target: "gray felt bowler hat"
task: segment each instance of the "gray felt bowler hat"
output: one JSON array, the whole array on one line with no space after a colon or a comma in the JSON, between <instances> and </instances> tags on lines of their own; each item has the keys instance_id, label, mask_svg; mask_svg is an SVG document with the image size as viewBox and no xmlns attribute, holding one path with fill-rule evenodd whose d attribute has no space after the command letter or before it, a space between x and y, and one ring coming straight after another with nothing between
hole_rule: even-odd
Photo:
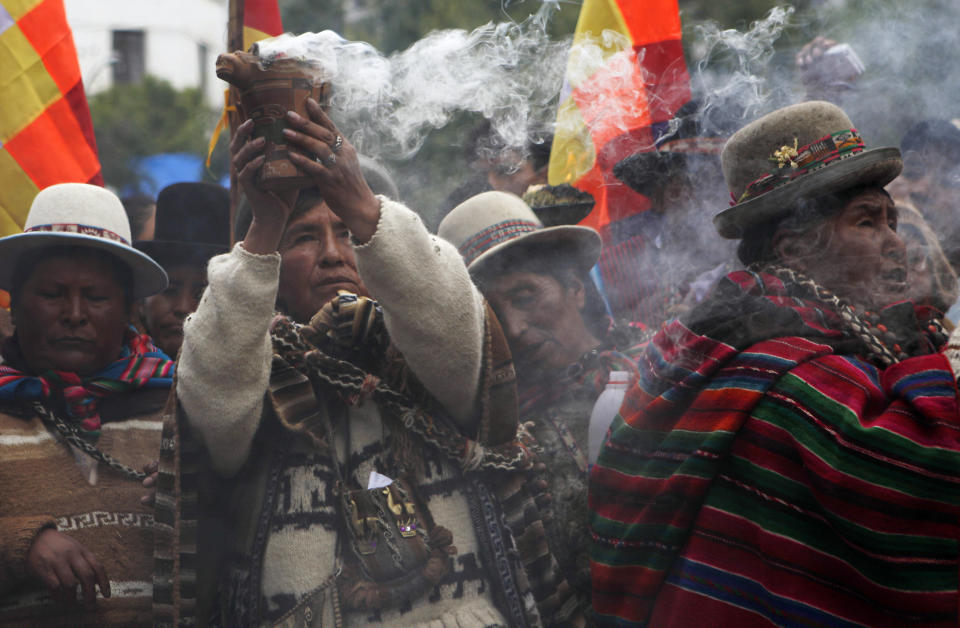
<instances>
[{"instance_id":1,"label":"gray felt bowler hat","mask_svg":"<svg viewBox=\"0 0 960 628\"><path fill-rule=\"evenodd\" d=\"M846 114L837 106L827 102L812 101L794 105L772 112L737 131L726 143L721 157L723 173L734 204L713 219L720 236L733 239L742 238L750 228L787 215L800 199L810 199L864 185L884 186L895 178L903 168L899 149L892 147L868 149Z\"/></svg>"},{"instance_id":2,"label":"gray felt bowler hat","mask_svg":"<svg viewBox=\"0 0 960 628\"><path fill-rule=\"evenodd\" d=\"M471 273L482 272L491 266L491 261L502 257L507 252L522 252L523 248L535 245L546 245L568 253L584 271L589 270L599 259L602 240L593 228L569 225L545 227L531 208L519 197L508 192L488 191L471 197L453 209L442 221L437 234L457 247Z\"/></svg>"},{"instance_id":3,"label":"gray felt bowler hat","mask_svg":"<svg viewBox=\"0 0 960 628\"><path fill-rule=\"evenodd\" d=\"M26 219L23 233L0 238L0 289L11 290L18 260L27 252L47 247L70 246L98 249L111 254L132 271L134 298L148 297L166 288L168 281L165 271L150 257L132 247L129 223L121 201L113 194L102 187L81 183L64 183L47 187L36 196Z\"/></svg>"}]
</instances>

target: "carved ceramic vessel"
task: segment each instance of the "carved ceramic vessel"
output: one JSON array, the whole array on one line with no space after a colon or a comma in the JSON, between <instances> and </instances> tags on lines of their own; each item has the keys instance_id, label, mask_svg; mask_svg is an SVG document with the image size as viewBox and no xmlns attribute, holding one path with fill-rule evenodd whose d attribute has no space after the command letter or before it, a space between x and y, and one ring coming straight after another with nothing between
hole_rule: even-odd
<instances>
[{"instance_id":1,"label":"carved ceramic vessel","mask_svg":"<svg viewBox=\"0 0 960 628\"><path fill-rule=\"evenodd\" d=\"M256 44L250 51L219 54L216 63L216 71L219 78L235 86L239 92L238 112L241 122L251 118L254 122L253 138L262 137L266 138L265 161L257 179L263 189L276 191L302 188L312 184L312 180L291 161L283 130L287 126L286 113L290 109L307 118L306 101L311 96L325 107L330 84L315 79L316 68L290 57L267 61L258 56Z\"/></svg>"}]
</instances>

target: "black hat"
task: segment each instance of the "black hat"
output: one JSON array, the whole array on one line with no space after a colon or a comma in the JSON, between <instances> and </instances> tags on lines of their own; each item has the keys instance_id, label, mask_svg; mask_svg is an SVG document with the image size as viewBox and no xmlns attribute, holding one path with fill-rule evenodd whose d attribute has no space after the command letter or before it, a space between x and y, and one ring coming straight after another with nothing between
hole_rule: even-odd
<instances>
[{"instance_id":1,"label":"black hat","mask_svg":"<svg viewBox=\"0 0 960 628\"><path fill-rule=\"evenodd\" d=\"M155 259L163 266L198 263L203 264L213 256L228 252L230 243L229 228L230 199L227 189L213 183L193 182L172 184L160 191L157 201L155 225L155 236L153 240L135 242L134 246Z\"/></svg>"},{"instance_id":2,"label":"black hat","mask_svg":"<svg viewBox=\"0 0 960 628\"><path fill-rule=\"evenodd\" d=\"M719 166L719 158L728 133L722 133L719 127L727 126L716 121L717 115L707 115L714 112L700 111L700 102L690 101L681 107L673 119L656 130L655 148L629 156L616 164L613 170L615 176L634 190L647 196L652 196L654 191L671 174L684 171L690 159L707 159Z\"/></svg>"}]
</instances>

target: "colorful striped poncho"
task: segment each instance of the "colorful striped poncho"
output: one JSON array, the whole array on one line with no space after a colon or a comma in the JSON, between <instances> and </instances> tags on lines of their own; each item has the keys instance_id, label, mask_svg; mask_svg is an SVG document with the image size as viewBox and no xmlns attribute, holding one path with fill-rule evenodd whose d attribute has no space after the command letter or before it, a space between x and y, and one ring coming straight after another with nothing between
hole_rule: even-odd
<instances>
[{"instance_id":1,"label":"colorful striped poncho","mask_svg":"<svg viewBox=\"0 0 960 628\"><path fill-rule=\"evenodd\" d=\"M843 626L956 625L958 616L958 542L960 535L960 416L956 378L947 359L933 348L908 303L893 306L882 313L911 357L881 371L859 357L858 342L843 333L836 313L772 276L738 271L722 282L715 295L685 321L668 323L648 346L638 384L630 390L590 479L593 607L598 625L711 626Z\"/></svg>"}]
</instances>

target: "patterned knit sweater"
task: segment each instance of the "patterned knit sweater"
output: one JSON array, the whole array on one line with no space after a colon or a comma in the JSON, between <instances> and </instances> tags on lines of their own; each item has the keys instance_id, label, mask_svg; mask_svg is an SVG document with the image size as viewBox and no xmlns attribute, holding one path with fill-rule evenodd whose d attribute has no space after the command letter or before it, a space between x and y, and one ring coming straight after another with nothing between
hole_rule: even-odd
<instances>
[{"instance_id":1,"label":"patterned knit sweater","mask_svg":"<svg viewBox=\"0 0 960 628\"><path fill-rule=\"evenodd\" d=\"M890 307L884 314L911 357L882 370L859 357L862 346L842 331L838 315L823 303L809 300L774 277L741 272L729 275L713 298L685 322L671 322L653 340L641 365L641 378L626 399L591 478L592 568L595 612L601 625L847 626L956 625L958 604L958 551L960 504L960 409L954 371L943 354L933 352L908 303Z\"/></svg>"},{"instance_id":2,"label":"patterned knit sweater","mask_svg":"<svg viewBox=\"0 0 960 628\"><path fill-rule=\"evenodd\" d=\"M276 295L279 256L253 256L237 246L231 254L211 260L208 287L199 309L185 327L185 341L179 368L178 394L192 427L208 449L213 467L222 475L233 476L233 540L228 557L227 617L250 618L248 599L258 600L259 609L252 621L267 626L322 587L336 571L337 554L347 550L339 528L343 517L332 490L331 464L322 451L299 439L278 456L272 422L266 421L263 402L270 374L271 345L268 331ZM361 274L372 294L380 299L391 337L423 384L458 418L472 415L478 388L483 330L483 304L454 248L428 234L413 212L382 198L380 225L372 241L356 250ZM468 486L447 463L423 450L424 468L417 488L437 523L451 530L456 551L452 570L434 591L385 612L359 611L344 616L347 625L366 625L372 621L389 625L415 625L435 622L466 627L507 624L494 602L488 575L497 566L481 559L473 520L477 515L467 497ZM384 447L390 433L375 403L349 407L346 413L338 413L336 399L328 399L334 416L335 448L349 488L366 488L371 470L392 477L394 466ZM263 541L257 543L257 531L264 511L270 516ZM262 568L243 568L262 545ZM332 605L327 597L321 611L326 622L332 621Z\"/></svg>"},{"instance_id":3,"label":"patterned knit sweater","mask_svg":"<svg viewBox=\"0 0 960 628\"><path fill-rule=\"evenodd\" d=\"M47 428L31 409L8 405L0 410L0 591L0 626L125 626L150 624L152 591L153 519L152 509L139 503L145 491L140 482L99 464L96 483L92 486L79 465L73 449L56 433ZM67 606L53 601L48 592L26 574L26 555L36 535L44 528L55 528L77 540L97 557L110 579L112 598L98 597L94 610L85 610L82 604ZM151 390L132 393L101 401L102 432L96 447L128 466L139 469L158 458L162 422L161 415L168 390ZM85 463L85 454L78 454Z\"/></svg>"},{"instance_id":4,"label":"patterned knit sweater","mask_svg":"<svg viewBox=\"0 0 960 628\"><path fill-rule=\"evenodd\" d=\"M594 404L606 385L611 371L628 371L632 382L636 379L636 361L641 355L645 345L617 330L605 341L607 349L593 351L569 368L565 376L548 386L530 387L521 391L520 419L531 424L531 429L543 467L530 473L530 484L543 489L537 500L544 512L544 524L550 550L557 559L563 574L574 590L574 596L554 617L544 619L559 624L580 613L589 621L590 611L589 535L587 509L587 450L589 421Z\"/></svg>"}]
</instances>

